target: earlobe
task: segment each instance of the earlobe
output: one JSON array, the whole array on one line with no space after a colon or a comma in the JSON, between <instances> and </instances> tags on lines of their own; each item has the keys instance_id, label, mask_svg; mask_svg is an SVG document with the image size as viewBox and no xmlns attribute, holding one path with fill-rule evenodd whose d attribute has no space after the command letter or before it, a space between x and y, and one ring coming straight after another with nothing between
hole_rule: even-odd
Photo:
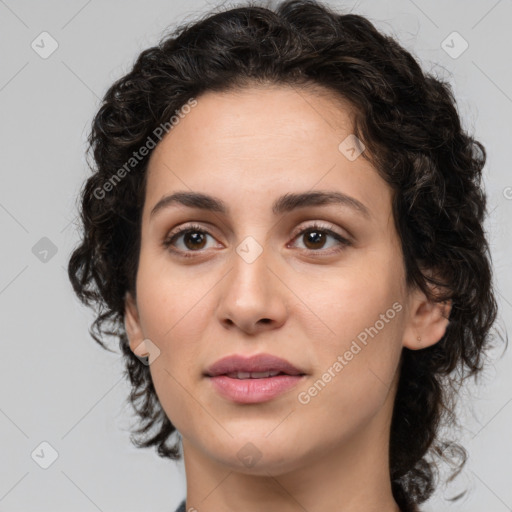
<instances>
[{"instance_id":1,"label":"earlobe","mask_svg":"<svg viewBox=\"0 0 512 512\"><path fill-rule=\"evenodd\" d=\"M403 337L403 345L412 350L419 350L435 344L440 341L446 332L448 326L452 303L453 302L449 301L438 303L430 301L422 291L416 290L414 294L409 311L410 316Z\"/></svg>"},{"instance_id":2,"label":"earlobe","mask_svg":"<svg viewBox=\"0 0 512 512\"><path fill-rule=\"evenodd\" d=\"M145 357L148 352L144 342L145 338L142 331L137 307L136 303L130 292L125 293L125 307L124 320L126 333L128 337L131 351L141 357Z\"/></svg>"}]
</instances>

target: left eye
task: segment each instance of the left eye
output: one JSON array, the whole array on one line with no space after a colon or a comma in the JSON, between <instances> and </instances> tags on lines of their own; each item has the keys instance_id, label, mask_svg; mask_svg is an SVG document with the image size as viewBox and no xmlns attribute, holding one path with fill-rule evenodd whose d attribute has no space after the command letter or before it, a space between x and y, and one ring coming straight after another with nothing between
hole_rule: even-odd
<instances>
[{"instance_id":1,"label":"left eye","mask_svg":"<svg viewBox=\"0 0 512 512\"><path fill-rule=\"evenodd\" d=\"M199 226L187 226L179 229L163 241L163 246L176 253L180 253L185 257L190 257L192 252L198 252L206 246L206 236L214 237L207 231ZM334 251L336 252L350 245L350 241L340 235L331 229L315 224L302 229L294 236L293 240L300 239L304 239L306 245L305 249L314 252L320 252L323 248L328 237L334 239L341 248ZM182 248L175 249L175 242L181 238L183 238L184 249Z\"/></svg>"},{"instance_id":2,"label":"left eye","mask_svg":"<svg viewBox=\"0 0 512 512\"><path fill-rule=\"evenodd\" d=\"M302 230L296 235L294 239L305 240L306 250L309 250L318 252L319 249L324 249L325 242L328 237L334 239L341 248L334 251L335 252L341 250L345 247L350 245L350 241L330 229L317 224L315 224Z\"/></svg>"}]
</instances>

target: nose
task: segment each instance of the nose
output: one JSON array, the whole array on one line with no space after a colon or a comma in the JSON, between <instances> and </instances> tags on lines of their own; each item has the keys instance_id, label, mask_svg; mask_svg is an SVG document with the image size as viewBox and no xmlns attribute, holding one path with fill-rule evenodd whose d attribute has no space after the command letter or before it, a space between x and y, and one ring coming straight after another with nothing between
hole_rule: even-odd
<instances>
[{"instance_id":1,"label":"nose","mask_svg":"<svg viewBox=\"0 0 512 512\"><path fill-rule=\"evenodd\" d=\"M232 329L237 328L247 333L252 334L262 331L275 329L284 324L287 315L286 294L287 287L282 282L276 264L272 265L269 250L264 249L254 261L245 258L235 251L232 255L233 266L224 280L224 284L220 291L219 303L217 313L219 320L226 329Z\"/></svg>"}]
</instances>

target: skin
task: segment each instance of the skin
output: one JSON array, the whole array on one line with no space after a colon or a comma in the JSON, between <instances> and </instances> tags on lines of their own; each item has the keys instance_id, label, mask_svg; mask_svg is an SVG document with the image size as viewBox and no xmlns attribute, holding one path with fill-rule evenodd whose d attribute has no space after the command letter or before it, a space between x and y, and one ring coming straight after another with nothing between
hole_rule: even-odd
<instances>
[{"instance_id":1,"label":"skin","mask_svg":"<svg viewBox=\"0 0 512 512\"><path fill-rule=\"evenodd\" d=\"M161 141L150 157L142 223L140 259L136 284L137 297L126 296L125 327L134 353L159 353L149 366L158 398L168 417L181 434L187 483L187 511L285 511L394 512L399 510L391 492L388 455L390 426L402 348L421 349L440 341L448 323L446 306L430 303L421 291L407 288L399 239L394 226L391 207L392 190L362 155L351 162L337 147L352 131L351 105L316 91L283 86L255 87L228 93L209 92L197 98L198 103ZM209 365L229 354L251 355L264 352L284 358L307 374L299 386L265 403L238 404L219 396L203 373ZM340 191L361 201L371 213L368 219L355 210L339 205L313 206L275 216L270 209L273 201L283 194L313 191ZM311 388L363 330L375 324L397 301L403 308L350 360L308 404L298 402L298 394ZM197 191L221 198L231 210L230 216L175 204L150 217L151 208L164 196L177 191ZM191 259L178 256L161 244L174 229L192 221L208 232L199 248L182 234L174 243L174 248L192 255ZM352 241L343 247L328 233L315 245L303 230L315 221ZM235 251L248 235L262 247L262 253L250 264ZM250 468L236 454L249 442L260 457Z\"/></svg>"}]
</instances>

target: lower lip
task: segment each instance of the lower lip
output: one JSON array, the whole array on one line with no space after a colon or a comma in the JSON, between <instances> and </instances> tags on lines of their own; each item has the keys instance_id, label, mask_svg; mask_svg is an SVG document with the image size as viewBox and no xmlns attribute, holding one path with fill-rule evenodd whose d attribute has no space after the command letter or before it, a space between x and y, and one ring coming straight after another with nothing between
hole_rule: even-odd
<instances>
[{"instance_id":1,"label":"lower lip","mask_svg":"<svg viewBox=\"0 0 512 512\"><path fill-rule=\"evenodd\" d=\"M254 379L238 379L229 377L225 375L208 377L217 391L226 398L238 403L255 403L264 402L270 400L294 387L302 380L304 376L279 375L273 377Z\"/></svg>"}]
</instances>

